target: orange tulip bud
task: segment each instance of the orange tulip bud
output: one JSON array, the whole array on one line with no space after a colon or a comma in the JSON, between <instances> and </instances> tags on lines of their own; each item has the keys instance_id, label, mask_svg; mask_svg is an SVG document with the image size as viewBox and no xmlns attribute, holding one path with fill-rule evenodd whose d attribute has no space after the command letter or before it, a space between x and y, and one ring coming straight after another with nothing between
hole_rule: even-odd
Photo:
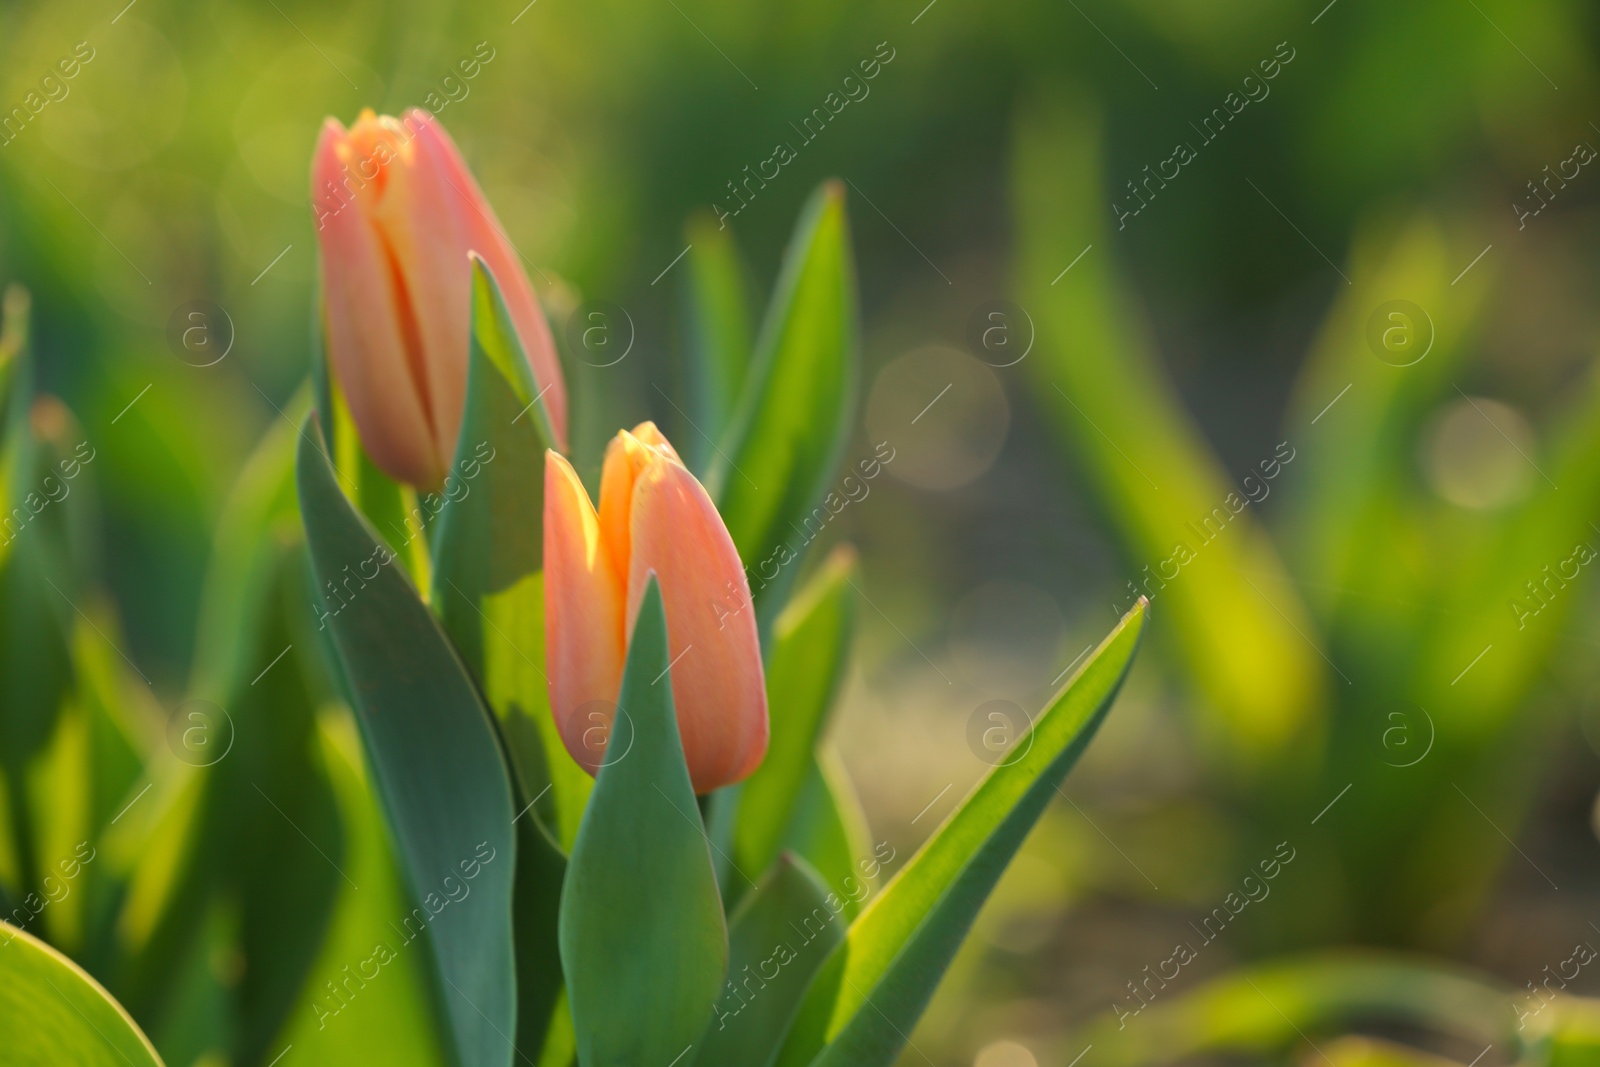
<instances>
[{"instance_id":1,"label":"orange tulip bud","mask_svg":"<svg viewBox=\"0 0 1600 1067\"><path fill-rule=\"evenodd\" d=\"M656 575L666 615L673 699L690 777L697 794L742 780L756 769L765 753L769 733L764 675L749 588L736 549L710 497L652 422L617 434L605 455L598 512L570 464L553 450L546 453L544 521L545 612L548 683L555 720L568 752L593 775L602 763L619 694L627 645L649 575Z\"/></svg>"},{"instance_id":2,"label":"orange tulip bud","mask_svg":"<svg viewBox=\"0 0 1600 1067\"><path fill-rule=\"evenodd\" d=\"M365 110L348 132L335 118L326 119L313 161L312 196L320 244L330 366L343 391L366 450L378 467L397 479L429 490L440 487L455 451L465 397L470 320L470 252L476 252L493 273L549 411L558 447L565 448L566 396L553 340L531 285L485 197L444 129L426 111L412 110L402 120Z\"/></svg>"}]
</instances>

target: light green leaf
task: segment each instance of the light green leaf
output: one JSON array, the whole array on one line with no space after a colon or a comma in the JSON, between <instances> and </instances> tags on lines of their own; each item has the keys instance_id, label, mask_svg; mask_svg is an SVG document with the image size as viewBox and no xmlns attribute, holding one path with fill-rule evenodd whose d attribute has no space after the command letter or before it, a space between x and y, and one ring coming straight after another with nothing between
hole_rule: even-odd
<instances>
[{"instance_id":1,"label":"light green leaf","mask_svg":"<svg viewBox=\"0 0 1600 1067\"><path fill-rule=\"evenodd\" d=\"M856 598L851 579L856 570L855 552L841 545L781 613L773 628L766 672L770 727L768 751L759 769L743 783L734 851L741 870L765 871L777 856L798 798L815 764L815 753L844 675L854 628Z\"/></svg>"},{"instance_id":2,"label":"light green leaf","mask_svg":"<svg viewBox=\"0 0 1600 1067\"><path fill-rule=\"evenodd\" d=\"M427 927L452 1043L462 1067L511 1063L516 1014L516 984L512 954L512 888L516 863L511 786L490 718L460 660L388 550L341 493L334 472L313 438L321 435L313 419L300 439L296 473L302 514L318 589L325 591L319 622L329 627L412 896L434 916ZM447 880L458 883L463 866L481 862L469 906L449 902Z\"/></svg>"},{"instance_id":3,"label":"light green leaf","mask_svg":"<svg viewBox=\"0 0 1600 1067\"><path fill-rule=\"evenodd\" d=\"M639 609L606 753L571 856L561 902L560 945L581 1063L586 1067L631 1067L643 1064L669 1064L688 1050L706 1025L723 983L730 950L709 849L683 755L671 691L665 617L657 584L650 580Z\"/></svg>"},{"instance_id":4,"label":"light green leaf","mask_svg":"<svg viewBox=\"0 0 1600 1067\"><path fill-rule=\"evenodd\" d=\"M70 1064L80 1067L160 1067L161 1059L131 1018L99 984L70 959L26 933L0 921L0 1034L4 1034L4 1062L22 1065Z\"/></svg>"},{"instance_id":5,"label":"light green leaf","mask_svg":"<svg viewBox=\"0 0 1600 1067\"><path fill-rule=\"evenodd\" d=\"M731 428L706 479L744 563L761 573L761 563L779 567L777 579L758 583L755 593L764 620L780 608L798 566L787 558L801 550L790 543L826 494L851 425L856 386L858 334L855 275L842 184L830 181L814 192L797 222Z\"/></svg>"},{"instance_id":6,"label":"light green leaf","mask_svg":"<svg viewBox=\"0 0 1600 1067\"><path fill-rule=\"evenodd\" d=\"M842 898L831 892L803 860L788 853L781 855L734 913L729 930L730 958L725 987L693 1061L702 1067L765 1067L772 1062L812 977L844 937L846 923Z\"/></svg>"},{"instance_id":7,"label":"light green leaf","mask_svg":"<svg viewBox=\"0 0 1600 1067\"><path fill-rule=\"evenodd\" d=\"M690 247L686 264L685 304L688 329L688 370L693 424L684 435L689 448L683 450L693 471L702 475L714 461L716 447L731 422L749 366L754 342L750 293L746 271L731 232L709 214L699 214L690 221L686 234Z\"/></svg>"},{"instance_id":8,"label":"light green leaf","mask_svg":"<svg viewBox=\"0 0 1600 1067\"><path fill-rule=\"evenodd\" d=\"M1035 325L1037 341L1017 369L1032 378L1032 395L1074 462L1082 465L1125 546L1128 580L1169 612L1177 648L1206 705L1200 731L1219 757L1250 768L1281 767L1281 754L1289 741L1320 731L1325 665L1303 636L1313 626L1242 489L1222 466L1182 405L1118 273L1111 218L1102 191L1101 130L1097 119L1070 99L1051 98L1026 111L1016 126L1012 189L1016 240L1016 299ZM1063 276L1063 268L1082 252L1082 258ZM1118 591L1131 602L1133 588Z\"/></svg>"},{"instance_id":9,"label":"light green leaf","mask_svg":"<svg viewBox=\"0 0 1600 1067\"><path fill-rule=\"evenodd\" d=\"M895 1058L997 880L1105 716L1134 656L1147 614L1142 600L1115 628L1000 764L986 777L851 926L846 941L815 980L778 1062L788 1067L887 1067Z\"/></svg>"}]
</instances>

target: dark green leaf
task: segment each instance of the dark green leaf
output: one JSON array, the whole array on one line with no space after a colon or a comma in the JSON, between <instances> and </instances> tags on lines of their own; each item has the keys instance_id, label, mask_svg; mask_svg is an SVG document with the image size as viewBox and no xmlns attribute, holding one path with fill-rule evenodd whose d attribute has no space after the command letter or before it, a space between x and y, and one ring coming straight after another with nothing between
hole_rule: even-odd
<instances>
[{"instance_id":1,"label":"dark green leaf","mask_svg":"<svg viewBox=\"0 0 1600 1067\"><path fill-rule=\"evenodd\" d=\"M459 659L389 552L342 494L311 425L300 438L297 468L299 495L314 572L323 601L319 622L328 626L344 673L409 888L431 919L427 926L452 1042L463 1067L511 1063L516 1004L511 907L515 853L511 786L489 716ZM471 864L480 864L469 905L451 903L449 890Z\"/></svg>"},{"instance_id":2,"label":"dark green leaf","mask_svg":"<svg viewBox=\"0 0 1600 1067\"><path fill-rule=\"evenodd\" d=\"M727 933L708 845L682 751L671 692L666 627L659 589L652 578L646 588L629 648L619 702L603 762L571 856L561 902L560 944L579 1052L583 1067L621 1067L671 1063L692 1047L709 1019L723 983L728 957Z\"/></svg>"},{"instance_id":3,"label":"dark green leaf","mask_svg":"<svg viewBox=\"0 0 1600 1067\"><path fill-rule=\"evenodd\" d=\"M880 894L871 900L811 988L779 1061L787 1067L885 1067L893 1062L995 883L1101 723L1132 661L1145 620L1146 606L1141 600L1066 685L1047 710Z\"/></svg>"},{"instance_id":4,"label":"dark green leaf","mask_svg":"<svg viewBox=\"0 0 1600 1067\"><path fill-rule=\"evenodd\" d=\"M782 854L732 916L729 933L730 961L723 993L698 1049L695 1063L705 1067L765 1067L773 1060L812 977L844 937L847 922L842 898L831 891L802 859L788 853Z\"/></svg>"}]
</instances>

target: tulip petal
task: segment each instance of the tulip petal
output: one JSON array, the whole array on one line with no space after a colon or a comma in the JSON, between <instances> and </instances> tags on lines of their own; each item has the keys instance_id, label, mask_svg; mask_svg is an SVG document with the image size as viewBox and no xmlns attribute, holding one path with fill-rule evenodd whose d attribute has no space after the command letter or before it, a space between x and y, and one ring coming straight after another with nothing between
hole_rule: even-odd
<instances>
[{"instance_id":1,"label":"tulip petal","mask_svg":"<svg viewBox=\"0 0 1600 1067\"><path fill-rule=\"evenodd\" d=\"M631 551L630 519L634 488L641 473L661 457L662 446L673 461L678 457L651 421L635 427L635 432L621 431L608 443L603 464L599 509L602 539L610 553L621 584L627 584Z\"/></svg>"},{"instance_id":2,"label":"tulip petal","mask_svg":"<svg viewBox=\"0 0 1600 1067\"><path fill-rule=\"evenodd\" d=\"M438 454L446 458L454 455L464 402L470 313L469 237L465 219L473 210L448 177L447 166L440 158L436 140L426 135L436 124L422 112L411 112L403 122L388 116L358 121L361 136L388 147L395 159L381 168L383 178L372 206L373 218L389 250L401 293L406 297L425 378L429 426Z\"/></svg>"},{"instance_id":3,"label":"tulip petal","mask_svg":"<svg viewBox=\"0 0 1600 1067\"><path fill-rule=\"evenodd\" d=\"M330 117L324 124L313 160L312 198L317 217L325 291L327 346L334 369L369 456L384 472L412 484L433 485L441 479L445 461L433 440L414 431L426 422L426 403L401 330L403 294L397 290L383 242L359 199L369 194L370 182L360 164L372 157L360 155L341 124Z\"/></svg>"},{"instance_id":4,"label":"tulip petal","mask_svg":"<svg viewBox=\"0 0 1600 1067\"><path fill-rule=\"evenodd\" d=\"M623 625L623 588L601 537L599 518L580 480L567 460L553 450L546 453L544 513L546 664L553 716L566 748L575 760L593 775L599 767L621 683L626 641Z\"/></svg>"},{"instance_id":5,"label":"tulip petal","mask_svg":"<svg viewBox=\"0 0 1600 1067\"><path fill-rule=\"evenodd\" d=\"M405 117L446 183L452 188L459 208L460 225L467 247L483 259L501 287L503 297L549 414L558 450L565 451L567 444L567 399L558 356L545 316L519 256L481 189L446 130L426 112L416 108Z\"/></svg>"},{"instance_id":6,"label":"tulip petal","mask_svg":"<svg viewBox=\"0 0 1600 1067\"><path fill-rule=\"evenodd\" d=\"M695 790L702 793L741 780L755 770L765 753L768 737L767 705L759 642L746 577L731 539L706 490L682 464L662 456L640 473L634 489L630 524L631 558L628 581L627 626L631 629L650 573L657 576L668 620L673 692L683 744Z\"/></svg>"}]
</instances>

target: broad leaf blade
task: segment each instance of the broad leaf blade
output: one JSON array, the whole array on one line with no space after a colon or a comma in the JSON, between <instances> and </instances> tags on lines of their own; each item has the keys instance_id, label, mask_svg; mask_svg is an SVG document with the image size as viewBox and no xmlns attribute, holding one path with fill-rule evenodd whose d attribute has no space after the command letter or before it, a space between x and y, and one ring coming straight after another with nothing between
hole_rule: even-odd
<instances>
[{"instance_id":1,"label":"broad leaf blade","mask_svg":"<svg viewBox=\"0 0 1600 1067\"><path fill-rule=\"evenodd\" d=\"M160 1067L161 1059L128 1014L96 981L66 957L25 932L0 921L0 1032L5 1035L4 1059L11 1064L72 1064L81 1067Z\"/></svg>"},{"instance_id":2,"label":"broad leaf blade","mask_svg":"<svg viewBox=\"0 0 1600 1067\"><path fill-rule=\"evenodd\" d=\"M670 684L666 623L658 587L651 579L639 609L607 750L571 856L561 902L560 944L581 1063L588 1067L670 1063L691 1048L709 1019L722 986L728 958L727 934L709 849L681 748Z\"/></svg>"},{"instance_id":3,"label":"broad leaf blade","mask_svg":"<svg viewBox=\"0 0 1600 1067\"><path fill-rule=\"evenodd\" d=\"M814 192L798 220L762 330L734 421L707 481L742 558L760 577L754 591L764 619L780 605L797 568L792 562L808 540L795 532L825 495L849 431L856 387L857 331L856 283L842 185L831 181Z\"/></svg>"},{"instance_id":4,"label":"broad leaf blade","mask_svg":"<svg viewBox=\"0 0 1600 1067\"><path fill-rule=\"evenodd\" d=\"M744 266L730 231L707 214L695 217L688 226L689 251L686 266L685 304L688 329L688 373L693 419L692 434L685 434L690 465L698 473L704 473L715 460L717 443L728 429L742 390L754 343L750 295Z\"/></svg>"},{"instance_id":5,"label":"broad leaf blade","mask_svg":"<svg viewBox=\"0 0 1600 1067\"><path fill-rule=\"evenodd\" d=\"M330 629L411 893L433 916L427 928L453 1044L464 1067L512 1062L516 1007L511 904L515 858L510 784L489 717L459 659L389 552L342 494L329 464L314 442L314 422L300 438L297 467L299 497L316 579L325 599L319 621ZM447 879L459 881L458 865L484 860L486 853L499 860L483 862L469 906L449 903Z\"/></svg>"},{"instance_id":6,"label":"broad leaf blade","mask_svg":"<svg viewBox=\"0 0 1600 1067\"><path fill-rule=\"evenodd\" d=\"M854 551L842 545L779 616L774 627L766 672L770 725L769 748L760 768L743 784L734 851L741 869L764 872L778 854L797 801L813 769L817 747L842 680L853 633L856 602L851 578L856 568Z\"/></svg>"},{"instance_id":7,"label":"broad leaf blade","mask_svg":"<svg viewBox=\"0 0 1600 1067\"><path fill-rule=\"evenodd\" d=\"M785 852L734 913L729 930L730 954L727 983L698 1049L695 1063L707 1067L765 1067L773 1060L812 977L844 937L847 922L843 899L829 889L803 860Z\"/></svg>"},{"instance_id":8,"label":"broad leaf blade","mask_svg":"<svg viewBox=\"0 0 1600 1067\"><path fill-rule=\"evenodd\" d=\"M1103 719L1133 659L1147 610L1142 600L1114 629L1002 763L989 774L852 925L846 942L815 980L779 1062L787 1067L883 1067L893 1062L995 883Z\"/></svg>"}]
</instances>

